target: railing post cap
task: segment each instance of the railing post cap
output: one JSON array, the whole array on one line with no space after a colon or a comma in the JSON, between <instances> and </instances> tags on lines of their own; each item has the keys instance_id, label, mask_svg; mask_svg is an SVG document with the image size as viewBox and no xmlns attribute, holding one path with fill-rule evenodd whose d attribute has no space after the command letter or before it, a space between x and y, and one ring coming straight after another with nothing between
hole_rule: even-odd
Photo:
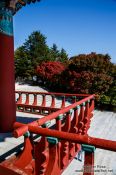
<instances>
[{"instance_id":1,"label":"railing post cap","mask_svg":"<svg viewBox=\"0 0 116 175\"><path fill-rule=\"evenodd\" d=\"M71 115L73 111L73 109L71 109L66 113L69 114Z\"/></svg>"},{"instance_id":2,"label":"railing post cap","mask_svg":"<svg viewBox=\"0 0 116 175\"><path fill-rule=\"evenodd\" d=\"M22 136L26 137L30 137L30 132L28 131Z\"/></svg>"},{"instance_id":3,"label":"railing post cap","mask_svg":"<svg viewBox=\"0 0 116 175\"><path fill-rule=\"evenodd\" d=\"M51 144L55 145L58 144L58 139L54 137L47 137L47 141Z\"/></svg>"},{"instance_id":4,"label":"railing post cap","mask_svg":"<svg viewBox=\"0 0 116 175\"><path fill-rule=\"evenodd\" d=\"M94 146L90 145L82 144L82 150L86 152L91 152L89 153L95 152L95 148L96 149Z\"/></svg>"},{"instance_id":5,"label":"railing post cap","mask_svg":"<svg viewBox=\"0 0 116 175\"><path fill-rule=\"evenodd\" d=\"M49 121L45 123L41 126L44 128L46 128L50 126L51 122L52 121Z\"/></svg>"},{"instance_id":6,"label":"railing post cap","mask_svg":"<svg viewBox=\"0 0 116 175\"><path fill-rule=\"evenodd\" d=\"M85 106L85 102L84 101L81 105L81 106Z\"/></svg>"},{"instance_id":7,"label":"railing post cap","mask_svg":"<svg viewBox=\"0 0 116 175\"><path fill-rule=\"evenodd\" d=\"M56 119L58 120L62 120L63 118L63 114L59 115Z\"/></svg>"},{"instance_id":8,"label":"railing post cap","mask_svg":"<svg viewBox=\"0 0 116 175\"><path fill-rule=\"evenodd\" d=\"M74 108L76 109L80 109L80 105L79 105Z\"/></svg>"},{"instance_id":9,"label":"railing post cap","mask_svg":"<svg viewBox=\"0 0 116 175\"><path fill-rule=\"evenodd\" d=\"M76 96L73 96L71 97L76 99Z\"/></svg>"}]
</instances>

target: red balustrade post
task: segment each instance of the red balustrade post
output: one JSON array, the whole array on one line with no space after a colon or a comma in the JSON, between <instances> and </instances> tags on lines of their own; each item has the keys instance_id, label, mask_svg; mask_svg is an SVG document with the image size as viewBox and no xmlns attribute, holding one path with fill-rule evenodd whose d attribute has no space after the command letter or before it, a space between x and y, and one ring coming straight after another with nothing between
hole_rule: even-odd
<instances>
[{"instance_id":1,"label":"red balustrade post","mask_svg":"<svg viewBox=\"0 0 116 175\"><path fill-rule=\"evenodd\" d=\"M52 95L52 96L51 108L54 108L55 106L55 95Z\"/></svg>"},{"instance_id":2,"label":"red balustrade post","mask_svg":"<svg viewBox=\"0 0 116 175\"><path fill-rule=\"evenodd\" d=\"M34 94L34 100L32 105L36 106L37 104L37 94Z\"/></svg>"},{"instance_id":3,"label":"red balustrade post","mask_svg":"<svg viewBox=\"0 0 116 175\"><path fill-rule=\"evenodd\" d=\"M14 63L14 46L13 27L13 17L12 10L8 9L3 5L3 6L4 7L0 7L0 18L1 16L0 23L0 132L7 132L12 131L14 122L15 122L16 118L16 114L15 95L15 90ZM2 3L0 2L1 3L0 5L2 6Z\"/></svg>"},{"instance_id":4,"label":"red balustrade post","mask_svg":"<svg viewBox=\"0 0 116 175\"><path fill-rule=\"evenodd\" d=\"M70 151L69 148L69 141L66 141L62 140L61 143L61 169L63 169L68 165L70 157L69 156L70 153L68 152ZM66 132L70 132L71 126L71 110L69 110L66 114L65 118L66 118L65 124L64 125L61 129L61 130Z\"/></svg>"},{"instance_id":5,"label":"red balustrade post","mask_svg":"<svg viewBox=\"0 0 116 175\"><path fill-rule=\"evenodd\" d=\"M77 127L79 119L78 121L79 114L78 116L79 110L79 106L78 106L74 108L74 112L73 119L71 121L71 131L69 132L73 133L77 133L78 131L78 127Z\"/></svg>"},{"instance_id":6,"label":"red balustrade post","mask_svg":"<svg viewBox=\"0 0 116 175\"><path fill-rule=\"evenodd\" d=\"M89 112L89 101L90 100L86 101L85 108L84 118L83 122L84 122L83 130L82 134L87 134L87 132L89 128L90 117Z\"/></svg>"},{"instance_id":7,"label":"red balustrade post","mask_svg":"<svg viewBox=\"0 0 116 175\"><path fill-rule=\"evenodd\" d=\"M16 104L22 104L22 93L19 93L19 96L17 100Z\"/></svg>"},{"instance_id":8,"label":"red balustrade post","mask_svg":"<svg viewBox=\"0 0 116 175\"><path fill-rule=\"evenodd\" d=\"M79 134L83 134L82 133L83 129L82 131L84 124L83 120L84 118L84 109L85 103L84 103L80 105L80 111L79 118L78 131Z\"/></svg>"},{"instance_id":9,"label":"red balustrade post","mask_svg":"<svg viewBox=\"0 0 116 175\"><path fill-rule=\"evenodd\" d=\"M35 165L35 173L33 174L38 175L45 175L47 168L49 160L49 143L47 142L47 138L43 136L40 141L35 144L34 149Z\"/></svg>"},{"instance_id":10,"label":"red balustrade post","mask_svg":"<svg viewBox=\"0 0 116 175\"><path fill-rule=\"evenodd\" d=\"M59 142L57 138L51 137L47 137L47 140L49 144L49 160L46 172L45 174L48 175L60 175L61 173L60 174L60 169L58 159L59 159L58 156L59 156L58 151L58 142Z\"/></svg>"},{"instance_id":11,"label":"red balustrade post","mask_svg":"<svg viewBox=\"0 0 116 175\"><path fill-rule=\"evenodd\" d=\"M94 157L95 147L93 146L88 145L84 144L82 144L82 150L85 151L85 155L84 166L84 171L83 175L94 175Z\"/></svg>"},{"instance_id":12,"label":"red balustrade post","mask_svg":"<svg viewBox=\"0 0 116 175\"><path fill-rule=\"evenodd\" d=\"M62 122L61 120L63 119L63 115L61 115L57 117L56 120L56 130L61 131L61 130L62 124L61 126ZM59 168L61 171L61 142L59 141L57 146L58 148L58 162Z\"/></svg>"},{"instance_id":13,"label":"red balustrade post","mask_svg":"<svg viewBox=\"0 0 116 175\"><path fill-rule=\"evenodd\" d=\"M45 107L46 105L46 95L44 94L41 96L43 97L42 101L42 105L40 106Z\"/></svg>"},{"instance_id":14,"label":"red balustrade post","mask_svg":"<svg viewBox=\"0 0 116 175\"><path fill-rule=\"evenodd\" d=\"M25 169L27 166L28 165L32 162L33 156L32 154L33 150L32 140L31 139L29 131L28 133L27 131L24 135L24 148L22 152L18 155L16 161L14 163L15 166L19 168ZM27 167L27 172L30 171L31 171L30 169L29 171ZM33 172L33 168L31 168L32 170Z\"/></svg>"},{"instance_id":15,"label":"red balustrade post","mask_svg":"<svg viewBox=\"0 0 116 175\"><path fill-rule=\"evenodd\" d=\"M73 98L73 101L71 102L76 103L76 96L71 97Z\"/></svg>"},{"instance_id":16,"label":"red balustrade post","mask_svg":"<svg viewBox=\"0 0 116 175\"><path fill-rule=\"evenodd\" d=\"M62 101L61 108L65 107L65 96L62 96Z\"/></svg>"},{"instance_id":17,"label":"red balustrade post","mask_svg":"<svg viewBox=\"0 0 116 175\"><path fill-rule=\"evenodd\" d=\"M29 94L27 92L26 95L25 105L29 105Z\"/></svg>"},{"instance_id":18,"label":"red balustrade post","mask_svg":"<svg viewBox=\"0 0 116 175\"><path fill-rule=\"evenodd\" d=\"M91 99L90 112L91 113L94 109L94 103L95 103L94 99L95 98ZM91 116L92 118L92 115Z\"/></svg>"}]
</instances>

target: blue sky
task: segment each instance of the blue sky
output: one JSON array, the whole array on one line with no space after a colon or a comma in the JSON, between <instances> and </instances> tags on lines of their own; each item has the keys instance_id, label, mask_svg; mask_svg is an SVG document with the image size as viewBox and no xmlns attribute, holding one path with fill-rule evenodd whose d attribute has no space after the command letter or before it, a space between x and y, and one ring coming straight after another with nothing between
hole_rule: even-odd
<instances>
[{"instance_id":1,"label":"blue sky","mask_svg":"<svg viewBox=\"0 0 116 175\"><path fill-rule=\"evenodd\" d=\"M14 25L15 45L15 49L24 43L25 39L35 30L40 30L47 38L47 44L51 47L53 43L56 43L59 49L64 48L67 52L69 56L77 55L83 53L87 53L94 52L106 54L107 53L112 57L112 61L116 63L116 0L41 0L41 2L25 6L15 15L14 20Z\"/></svg>"}]
</instances>

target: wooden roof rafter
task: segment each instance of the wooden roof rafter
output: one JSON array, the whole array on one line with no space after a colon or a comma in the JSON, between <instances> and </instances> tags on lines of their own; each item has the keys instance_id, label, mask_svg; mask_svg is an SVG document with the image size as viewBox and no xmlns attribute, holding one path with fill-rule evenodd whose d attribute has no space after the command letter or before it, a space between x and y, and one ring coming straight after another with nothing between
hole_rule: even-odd
<instances>
[{"instance_id":1,"label":"wooden roof rafter","mask_svg":"<svg viewBox=\"0 0 116 175\"><path fill-rule=\"evenodd\" d=\"M38 1L39 2L41 0L18 0L15 6L15 9L14 14L24 6L28 4L37 2Z\"/></svg>"},{"instance_id":2,"label":"wooden roof rafter","mask_svg":"<svg viewBox=\"0 0 116 175\"><path fill-rule=\"evenodd\" d=\"M40 2L42 0L1 0L0 4L2 8L2 4L9 9L12 9L13 13L13 15L17 13L16 12L20 10L22 7L27 5L28 4L38 2L36 1Z\"/></svg>"}]
</instances>

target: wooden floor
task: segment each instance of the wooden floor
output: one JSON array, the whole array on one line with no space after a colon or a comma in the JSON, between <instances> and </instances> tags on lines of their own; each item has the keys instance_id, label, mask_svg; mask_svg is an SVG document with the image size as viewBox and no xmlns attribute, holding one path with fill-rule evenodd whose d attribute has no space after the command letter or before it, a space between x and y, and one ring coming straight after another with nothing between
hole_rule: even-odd
<instances>
[{"instance_id":1,"label":"wooden floor","mask_svg":"<svg viewBox=\"0 0 116 175\"><path fill-rule=\"evenodd\" d=\"M104 111L97 111L97 109L94 113L94 116L91 122L91 126L88 133L90 136L107 139L116 141L116 113ZM98 170L101 172L96 172L95 175L116 175L116 153L114 152L97 149L96 148L95 155L95 171L99 171ZM23 141L23 137L21 137L17 139L13 138L11 133L6 133L8 134L0 134L0 161L2 161L5 156L10 156L13 148L19 145L21 146L21 144ZM83 163L83 159L82 162L78 161L76 157L62 174L63 175L81 175L82 173ZM34 120L39 117L37 116L39 115L26 114L17 112L17 119L18 121L23 120L25 123L25 119L27 122L27 118L30 121ZM22 90L31 91L29 90L36 91L45 91L41 88L37 87L33 87L26 85L21 85L23 86L16 85L16 90Z\"/></svg>"}]
</instances>

